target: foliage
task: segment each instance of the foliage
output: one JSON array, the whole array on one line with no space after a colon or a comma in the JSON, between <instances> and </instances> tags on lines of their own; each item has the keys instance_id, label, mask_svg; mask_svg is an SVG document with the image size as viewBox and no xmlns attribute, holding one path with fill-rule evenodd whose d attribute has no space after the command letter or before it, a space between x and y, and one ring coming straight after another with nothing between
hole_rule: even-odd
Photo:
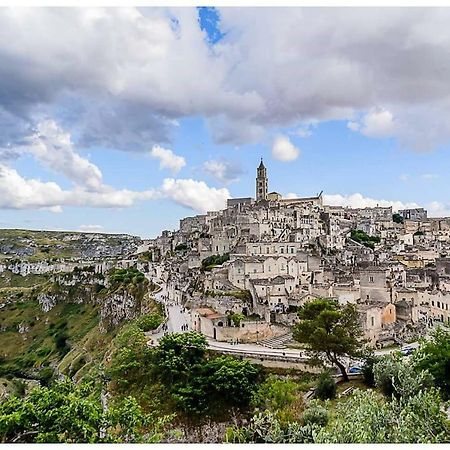
<instances>
[{"instance_id":1,"label":"foliage","mask_svg":"<svg viewBox=\"0 0 450 450\"><path fill-rule=\"evenodd\" d=\"M136 321L136 326L142 330L144 332L150 331L151 330L155 330L162 323L164 319L163 318L160 314L154 313L153 314L149 314L142 316L138 319Z\"/></svg>"},{"instance_id":2,"label":"foliage","mask_svg":"<svg viewBox=\"0 0 450 450\"><path fill-rule=\"evenodd\" d=\"M134 398L129 397L112 405L107 409L103 408L99 397L93 393L92 383L83 383L78 386L68 379L64 379L55 383L51 388L45 387L36 388L26 397L22 399L13 396L0 404L0 434L2 442L90 443L99 442L155 442L162 438L161 432L168 418L157 420L153 417L146 415L141 409Z\"/></svg>"},{"instance_id":3,"label":"foliage","mask_svg":"<svg viewBox=\"0 0 450 450\"><path fill-rule=\"evenodd\" d=\"M308 407L302 414L302 420L304 425L313 425L315 424L321 426L321 427L326 426L329 420L329 414L326 408L321 405L317 402L313 400Z\"/></svg>"},{"instance_id":4,"label":"foliage","mask_svg":"<svg viewBox=\"0 0 450 450\"><path fill-rule=\"evenodd\" d=\"M260 371L258 367L245 360L240 360L226 356L222 356L207 361L200 365L194 366L187 381L174 385L173 392L179 406L184 412L201 414L214 412L215 410L233 407L245 407L249 403L254 390L256 389Z\"/></svg>"},{"instance_id":5,"label":"foliage","mask_svg":"<svg viewBox=\"0 0 450 450\"><path fill-rule=\"evenodd\" d=\"M254 394L252 401L253 406L262 409L268 409L271 411L275 411L283 409L291 405L295 401L298 388L296 383L290 380L283 380L273 375L269 375L264 382L260 385L258 390Z\"/></svg>"},{"instance_id":6,"label":"foliage","mask_svg":"<svg viewBox=\"0 0 450 450\"><path fill-rule=\"evenodd\" d=\"M133 284L135 285L144 282L146 279L144 274L135 268L131 267L126 269L113 269L110 274L110 279L113 284Z\"/></svg>"},{"instance_id":7,"label":"foliage","mask_svg":"<svg viewBox=\"0 0 450 450\"><path fill-rule=\"evenodd\" d=\"M399 214L398 213L394 213L392 217L393 221L394 222L400 224L402 224L404 222L404 218Z\"/></svg>"},{"instance_id":8,"label":"foliage","mask_svg":"<svg viewBox=\"0 0 450 450\"><path fill-rule=\"evenodd\" d=\"M175 251L185 251L189 248L188 247L186 243L180 243L182 244L178 244L175 248Z\"/></svg>"},{"instance_id":9,"label":"foliage","mask_svg":"<svg viewBox=\"0 0 450 450\"><path fill-rule=\"evenodd\" d=\"M214 267L218 265L220 265L229 260L230 257L228 253L226 253L222 255L212 255L202 260L202 269L207 270L209 270Z\"/></svg>"},{"instance_id":10,"label":"foliage","mask_svg":"<svg viewBox=\"0 0 450 450\"><path fill-rule=\"evenodd\" d=\"M314 437L318 429L317 425L308 425L302 426L297 422L290 422L283 425L276 416L276 415L268 410L253 415L248 426L228 428L225 439L229 443L310 443L314 442Z\"/></svg>"},{"instance_id":11,"label":"foliage","mask_svg":"<svg viewBox=\"0 0 450 450\"><path fill-rule=\"evenodd\" d=\"M414 363L418 369L426 370L433 376L436 386L440 388L442 394L445 399L450 399L450 330L440 327L433 332L430 340L423 342L418 350L414 353L413 358Z\"/></svg>"},{"instance_id":12,"label":"foliage","mask_svg":"<svg viewBox=\"0 0 450 450\"><path fill-rule=\"evenodd\" d=\"M319 378L315 391L315 396L320 399L323 400L331 399L335 398L337 389L335 380L332 377L328 371L323 372Z\"/></svg>"},{"instance_id":13,"label":"foliage","mask_svg":"<svg viewBox=\"0 0 450 450\"><path fill-rule=\"evenodd\" d=\"M379 243L380 241L380 237L375 236L371 236L361 230L351 230L351 239L363 245L372 249L374 249L375 245L375 243Z\"/></svg>"},{"instance_id":14,"label":"foliage","mask_svg":"<svg viewBox=\"0 0 450 450\"><path fill-rule=\"evenodd\" d=\"M242 320L245 320L246 317L242 314L238 313L234 313L228 316L228 317L233 323L235 327L239 327Z\"/></svg>"},{"instance_id":15,"label":"foliage","mask_svg":"<svg viewBox=\"0 0 450 450\"><path fill-rule=\"evenodd\" d=\"M207 344L205 337L201 334L196 332L189 332L187 333L174 333L164 336L159 342L155 356L155 363L159 370L162 378L168 381L169 383L177 381L184 380L189 377L192 367L197 364L201 364L205 355Z\"/></svg>"},{"instance_id":16,"label":"foliage","mask_svg":"<svg viewBox=\"0 0 450 450\"><path fill-rule=\"evenodd\" d=\"M377 360L377 358L373 356L368 356L365 360L363 365L362 368L362 374L364 382L368 387L374 387L375 385L375 381L373 367Z\"/></svg>"},{"instance_id":17,"label":"foliage","mask_svg":"<svg viewBox=\"0 0 450 450\"><path fill-rule=\"evenodd\" d=\"M433 377L426 371L417 371L412 362L403 358L399 354L381 356L374 366L373 370L375 383L387 397L393 395L399 397L407 398L415 395L419 392L433 385Z\"/></svg>"},{"instance_id":18,"label":"foliage","mask_svg":"<svg viewBox=\"0 0 450 450\"><path fill-rule=\"evenodd\" d=\"M358 315L355 305L349 304L342 306L335 300L321 298L306 303L298 309L298 314L300 321L294 328L293 333L294 339L306 345L313 357L326 360L340 369L344 380L348 380L345 366L341 359L345 357L360 357L363 352L363 345L362 330L359 322Z\"/></svg>"},{"instance_id":19,"label":"foliage","mask_svg":"<svg viewBox=\"0 0 450 450\"><path fill-rule=\"evenodd\" d=\"M113 382L119 391L125 391L130 385L141 383L147 379L152 368L154 353L152 349L148 347L146 338L141 329L134 324L123 328L114 340L114 344L115 348L111 355L109 364L106 370L106 374Z\"/></svg>"},{"instance_id":20,"label":"foliage","mask_svg":"<svg viewBox=\"0 0 450 450\"><path fill-rule=\"evenodd\" d=\"M398 399L394 398L390 401L386 401L379 397L376 392L369 390L364 391L356 390L353 395L343 402L338 404L334 415L328 426L317 433L315 442L320 443L431 443L448 442L450 437L448 424L445 413L442 412L438 393L434 390L422 391L414 396L404 399Z\"/></svg>"}]
</instances>

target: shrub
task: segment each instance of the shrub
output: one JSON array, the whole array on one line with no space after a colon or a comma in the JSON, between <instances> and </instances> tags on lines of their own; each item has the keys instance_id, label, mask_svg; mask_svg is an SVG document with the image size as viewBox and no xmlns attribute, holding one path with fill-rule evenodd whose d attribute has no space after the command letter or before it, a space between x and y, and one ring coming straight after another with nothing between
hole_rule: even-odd
<instances>
[{"instance_id":1,"label":"shrub","mask_svg":"<svg viewBox=\"0 0 450 450\"><path fill-rule=\"evenodd\" d=\"M137 327L141 329L144 333L151 330L155 330L163 321L163 317L159 314L148 314L137 319L136 323Z\"/></svg>"},{"instance_id":2,"label":"shrub","mask_svg":"<svg viewBox=\"0 0 450 450\"><path fill-rule=\"evenodd\" d=\"M329 420L329 415L327 410L322 406L312 401L307 409L302 413L302 418L304 425L313 425L315 424L321 426L326 426Z\"/></svg>"},{"instance_id":3,"label":"shrub","mask_svg":"<svg viewBox=\"0 0 450 450\"><path fill-rule=\"evenodd\" d=\"M408 398L433 385L433 379L428 371L418 371L411 362L403 359L398 355L387 355L382 357L375 363L373 367L375 383L388 398L393 395L398 398Z\"/></svg>"},{"instance_id":4,"label":"shrub","mask_svg":"<svg viewBox=\"0 0 450 450\"><path fill-rule=\"evenodd\" d=\"M373 370L375 362L376 364L377 358L373 357L367 357L362 368L362 374L364 381L365 384L369 387L374 387L375 385L374 371Z\"/></svg>"},{"instance_id":5,"label":"shrub","mask_svg":"<svg viewBox=\"0 0 450 450\"><path fill-rule=\"evenodd\" d=\"M320 376L316 388L315 393L316 397L322 400L330 399L335 398L336 394L336 384L329 372L323 372Z\"/></svg>"}]
</instances>

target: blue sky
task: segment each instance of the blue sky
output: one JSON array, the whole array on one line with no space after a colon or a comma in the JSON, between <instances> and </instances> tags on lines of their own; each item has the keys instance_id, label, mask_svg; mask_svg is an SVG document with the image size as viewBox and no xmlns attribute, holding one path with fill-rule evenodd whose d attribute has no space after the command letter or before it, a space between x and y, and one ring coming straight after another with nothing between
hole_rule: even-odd
<instances>
[{"instance_id":1,"label":"blue sky","mask_svg":"<svg viewBox=\"0 0 450 450\"><path fill-rule=\"evenodd\" d=\"M411 11L341 11L332 10L207 8L120 10L82 10L72 13L42 9L31 11L1 11L0 78L0 227L124 232L152 238L165 229L176 229L180 218L223 207L227 197L254 196L256 168L262 156L269 172L269 191L307 196L323 191L327 203L354 206L393 204L394 208L416 205L427 207L431 216L450 213L445 171L449 164L450 127L446 119L450 103L447 87L450 65L444 57L450 41L445 18L431 10L421 14ZM390 39L397 34L409 37L409 47Z\"/></svg>"}]
</instances>

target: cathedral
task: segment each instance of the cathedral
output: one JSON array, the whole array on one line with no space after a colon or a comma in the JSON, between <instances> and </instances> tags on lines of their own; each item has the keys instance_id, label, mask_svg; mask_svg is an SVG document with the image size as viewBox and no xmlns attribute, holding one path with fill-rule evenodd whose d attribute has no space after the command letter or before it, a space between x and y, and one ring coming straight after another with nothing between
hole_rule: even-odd
<instances>
[{"instance_id":1,"label":"cathedral","mask_svg":"<svg viewBox=\"0 0 450 450\"><path fill-rule=\"evenodd\" d=\"M322 206L323 204L322 197L322 193L318 194L319 195L313 197L295 198L289 198L283 199L282 195L277 192L272 192L268 193L268 181L267 170L261 157L261 162L257 168L256 187L256 194L255 196L256 202L266 201L273 202L277 202L281 203L285 205L292 204L306 203L315 204Z\"/></svg>"}]
</instances>

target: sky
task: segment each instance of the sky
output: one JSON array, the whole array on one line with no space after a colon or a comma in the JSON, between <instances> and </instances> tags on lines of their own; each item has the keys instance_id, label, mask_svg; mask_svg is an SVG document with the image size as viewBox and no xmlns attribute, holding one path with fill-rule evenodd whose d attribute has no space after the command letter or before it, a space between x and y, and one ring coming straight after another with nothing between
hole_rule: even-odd
<instances>
[{"instance_id":1,"label":"sky","mask_svg":"<svg viewBox=\"0 0 450 450\"><path fill-rule=\"evenodd\" d=\"M269 190L288 196L311 196L323 191L325 203L355 207L392 205L394 209L423 206L431 216L450 215L450 199L446 176L450 163L450 10L433 8L185 8L33 8L0 8L0 228L19 228L126 233L152 238L165 229L177 229L181 218L224 208L227 198L254 196L256 169L262 157L269 175Z\"/></svg>"}]
</instances>

